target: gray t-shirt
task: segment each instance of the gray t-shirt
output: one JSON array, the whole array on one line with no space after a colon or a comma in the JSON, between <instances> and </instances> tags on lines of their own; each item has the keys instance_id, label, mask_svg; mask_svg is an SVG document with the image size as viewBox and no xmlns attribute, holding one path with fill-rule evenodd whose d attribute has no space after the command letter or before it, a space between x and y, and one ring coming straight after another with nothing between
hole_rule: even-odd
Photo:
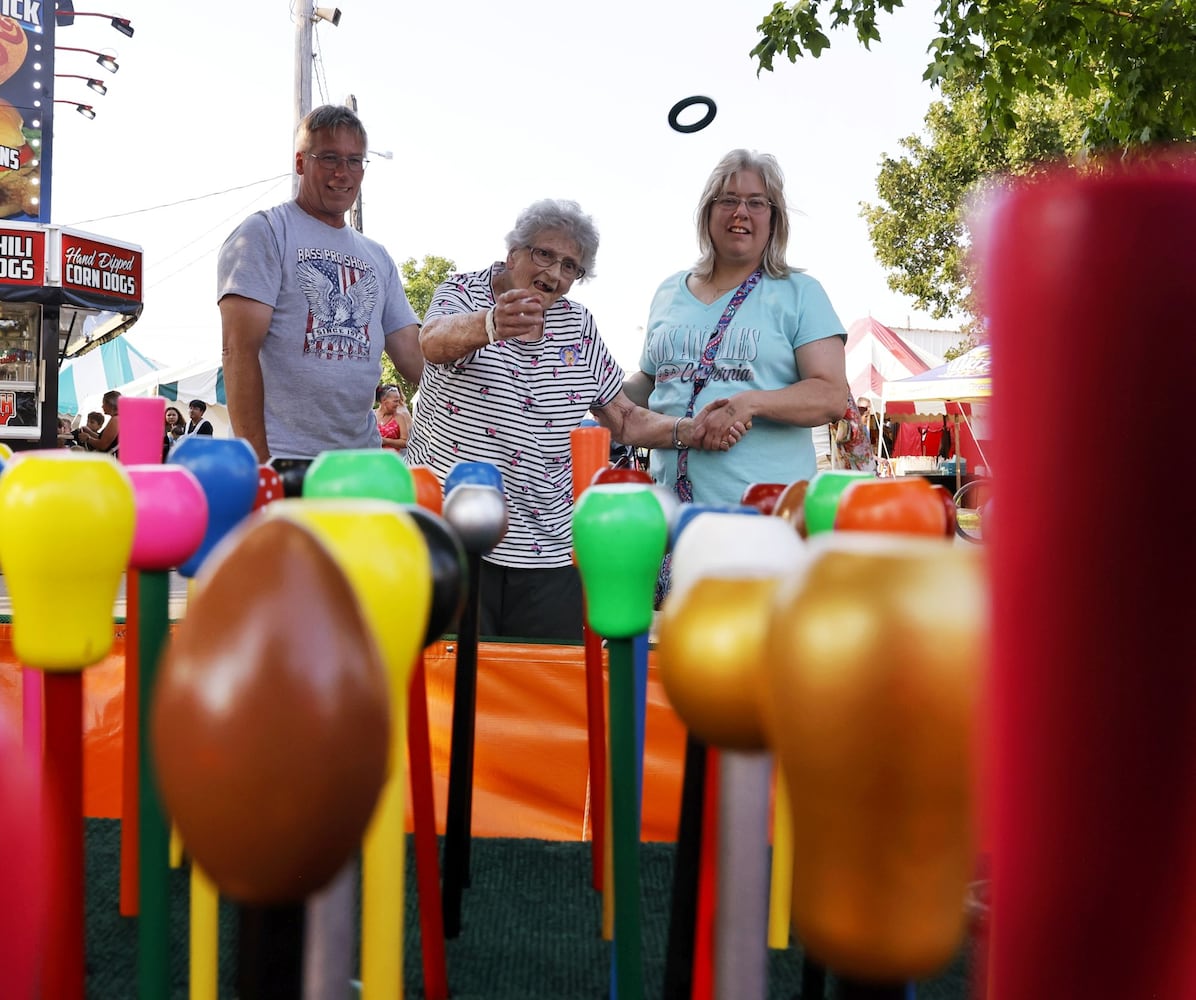
<instances>
[{"instance_id":1,"label":"gray t-shirt","mask_svg":"<svg viewBox=\"0 0 1196 1000\"><path fill-rule=\"evenodd\" d=\"M272 458L311 458L327 450L380 447L380 439L372 409L386 334L419 322L404 293L396 265L384 247L348 226L336 228L316 220L292 201L249 216L225 240L218 258L218 300L232 293L272 306L274 311L260 354L264 394L265 431Z\"/></svg>"}]
</instances>

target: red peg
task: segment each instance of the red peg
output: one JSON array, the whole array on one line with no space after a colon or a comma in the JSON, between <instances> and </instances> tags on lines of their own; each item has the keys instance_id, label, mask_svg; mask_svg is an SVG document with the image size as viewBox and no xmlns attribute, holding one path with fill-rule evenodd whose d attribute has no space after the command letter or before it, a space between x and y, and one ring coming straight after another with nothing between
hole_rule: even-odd
<instances>
[{"instance_id":1,"label":"red peg","mask_svg":"<svg viewBox=\"0 0 1196 1000\"><path fill-rule=\"evenodd\" d=\"M781 483L767 483L759 482L748 485L741 496L740 503L745 506L754 507L763 515L772 515L780 497L789 484Z\"/></svg>"},{"instance_id":2,"label":"red peg","mask_svg":"<svg viewBox=\"0 0 1196 1000\"><path fill-rule=\"evenodd\" d=\"M38 782L17 741L0 716L0 858L4 859L4 877L0 881L0 995L8 997L34 997L40 956L44 942L48 896L48 874L45 863L46 850Z\"/></svg>"},{"instance_id":3,"label":"red peg","mask_svg":"<svg viewBox=\"0 0 1196 1000\"><path fill-rule=\"evenodd\" d=\"M607 485L620 483L643 484L650 485L653 481L650 475L642 470L629 467L607 467L597 470L591 480L591 485Z\"/></svg>"},{"instance_id":4,"label":"red peg","mask_svg":"<svg viewBox=\"0 0 1196 1000\"><path fill-rule=\"evenodd\" d=\"M259 466L259 479L258 488L252 510L256 510L275 500L282 499L284 495L284 489L281 477L271 466L263 464Z\"/></svg>"},{"instance_id":5,"label":"red peg","mask_svg":"<svg viewBox=\"0 0 1196 1000\"><path fill-rule=\"evenodd\" d=\"M1115 160L1011 181L973 226L992 347L992 428L999 543L985 546L992 560L994 661L990 698L993 867L989 997L1184 998L1196 996L1196 780L1196 634L1190 626L1196 534L1184 527L1191 400L1189 374L1196 365L1196 340L1190 334L1196 298L1196 157L1155 152L1124 163ZM1114 386L1119 417L1101 421L1100 458L1086 467L1083 496L1074 500L1051 488L1060 481L1060 451L1027 447L1026 416L1048 401L1053 414L1092 413L1094 395ZM1173 443L1143 452L1147 427L1163 429ZM1125 463L1146 452L1152 456L1135 472Z\"/></svg>"}]
</instances>

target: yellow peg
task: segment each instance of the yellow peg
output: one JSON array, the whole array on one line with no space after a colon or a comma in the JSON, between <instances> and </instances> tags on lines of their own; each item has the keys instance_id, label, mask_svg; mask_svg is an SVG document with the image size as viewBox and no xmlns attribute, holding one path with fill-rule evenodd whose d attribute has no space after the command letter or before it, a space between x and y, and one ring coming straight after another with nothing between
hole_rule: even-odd
<instances>
[{"instance_id":1,"label":"yellow peg","mask_svg":"<svg viewBox=\"0 0 1196 1000\"><path fill-rule=\"evenodd\" d=\"M129 477L119 465L100 455L73 455L65 451L27 451L6 464L0 479L0 559L13 603L13 650L26 666L46 671L43 688L45 717L42 774L55 827L45 838L52 847L45 868L55 873L41 964L41 995L68 998L84 995L83 831L79 821L83 795L82 710L82 669L105 657L113 642L112 608L133 544L135 517L134 491ZM62 595L69 589L77 594L68 614L63 613Z\"/></svg>"},{"instance_id":2,"label":"yellow peg","mask_svg":"<svg viewBox=\"0 0 1196 1000\"><path fill-rule=\"evenodd\" d=\"M74 671L100 661L110 650L114 638L112 611L132 546L135 521L134 491L127 473L117 464L102 455L47 451L23 452L7 463L0 484L0 523L4 524L0 554L13 606L13 645L15 654L25 665L51 671ZM73 594L69 613L63 614L62 594Z\"/></svg>"},{"instance_id":3,"label":"yellow peg","mask_svg":"<svg viewBox=\"0 0 1196 1000\"><path fill-rule=\"evenodd\" d=\"M792 927L812 957L845 977L876 982L899 982L934 975L957 952L964 930L966 892L975 860L976 715L987 646L987 587L981 556L942 541L885 535L849 536L833 533L815 550L805 575L779 593L766 646L769 695L765 723L788 785L793 841Z\"/></svg>"}]
</instances>

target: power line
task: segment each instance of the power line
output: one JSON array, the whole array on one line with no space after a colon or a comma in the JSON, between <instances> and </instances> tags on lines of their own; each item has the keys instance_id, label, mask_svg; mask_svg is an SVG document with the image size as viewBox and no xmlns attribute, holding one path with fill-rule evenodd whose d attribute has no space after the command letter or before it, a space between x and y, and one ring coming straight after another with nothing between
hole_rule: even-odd
<instances>
[{"instance_id":1,"label":"power line","mask_svg":"<svg viewBox=\"0 0 1196 1000\"><path fill-rule=\"evenodd\" d=\"M195 196L164 204L72 222L63 224L69 226L80 226L112 219L123 218L204 200L268 183L273 183L290 176L290 173L277 175L202 195Z\"/></svg>"},{"instance_id":2,"label":"power line","mask_svg":"<svg viewBox=\"0 0 1196 1000\"><path fill-rule=\"evenodd\" d=\"M154 261L154 266L159 267L172 258L177 256L234 219L241 219L252 205L269 193L268 191L256 195L246 203L216 222L209 228L175 250L161 257ZM210 249L199 258L169 274L152 282L147 279L146 288L152 287L164 281L190 266L211 253ZM283 178L275 178L276 181Z\"/></svg>"},{"instance_id":3,"label":"power line","mask_svg":"<svg viewBox=\"0 0 1196 1000\"><path fill-rule=\"evenodd\" d=\"M318 30L312 33L316 51L313 55L313 63L314 75L317 87L320 93L321 99L324 103L329 103L328 92L319 34Z\"/></svg>"}]
</instances>

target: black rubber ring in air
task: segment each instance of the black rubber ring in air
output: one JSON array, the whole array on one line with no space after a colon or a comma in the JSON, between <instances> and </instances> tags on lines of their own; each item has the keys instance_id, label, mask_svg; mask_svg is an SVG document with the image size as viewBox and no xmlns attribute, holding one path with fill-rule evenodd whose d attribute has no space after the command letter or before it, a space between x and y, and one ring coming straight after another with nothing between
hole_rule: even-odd
<instances>
[{"instance_id":1,"label":"black rubber ring in air","mask_svg":"<svg viewBox=\"0 0 1196 1000\"><path fill-rule=\"evenodd\" d=\"M669 112L668 119L670 127L681 133L692 133L702 130L712 122L717 112L716 104L711 98L704 96L691 96L676 103ZM697 121L689 124L680 124L678 120L680 114L689 108L696 105L704 105L707 109L705 115Z\"/></svg>"}]
</instances>

